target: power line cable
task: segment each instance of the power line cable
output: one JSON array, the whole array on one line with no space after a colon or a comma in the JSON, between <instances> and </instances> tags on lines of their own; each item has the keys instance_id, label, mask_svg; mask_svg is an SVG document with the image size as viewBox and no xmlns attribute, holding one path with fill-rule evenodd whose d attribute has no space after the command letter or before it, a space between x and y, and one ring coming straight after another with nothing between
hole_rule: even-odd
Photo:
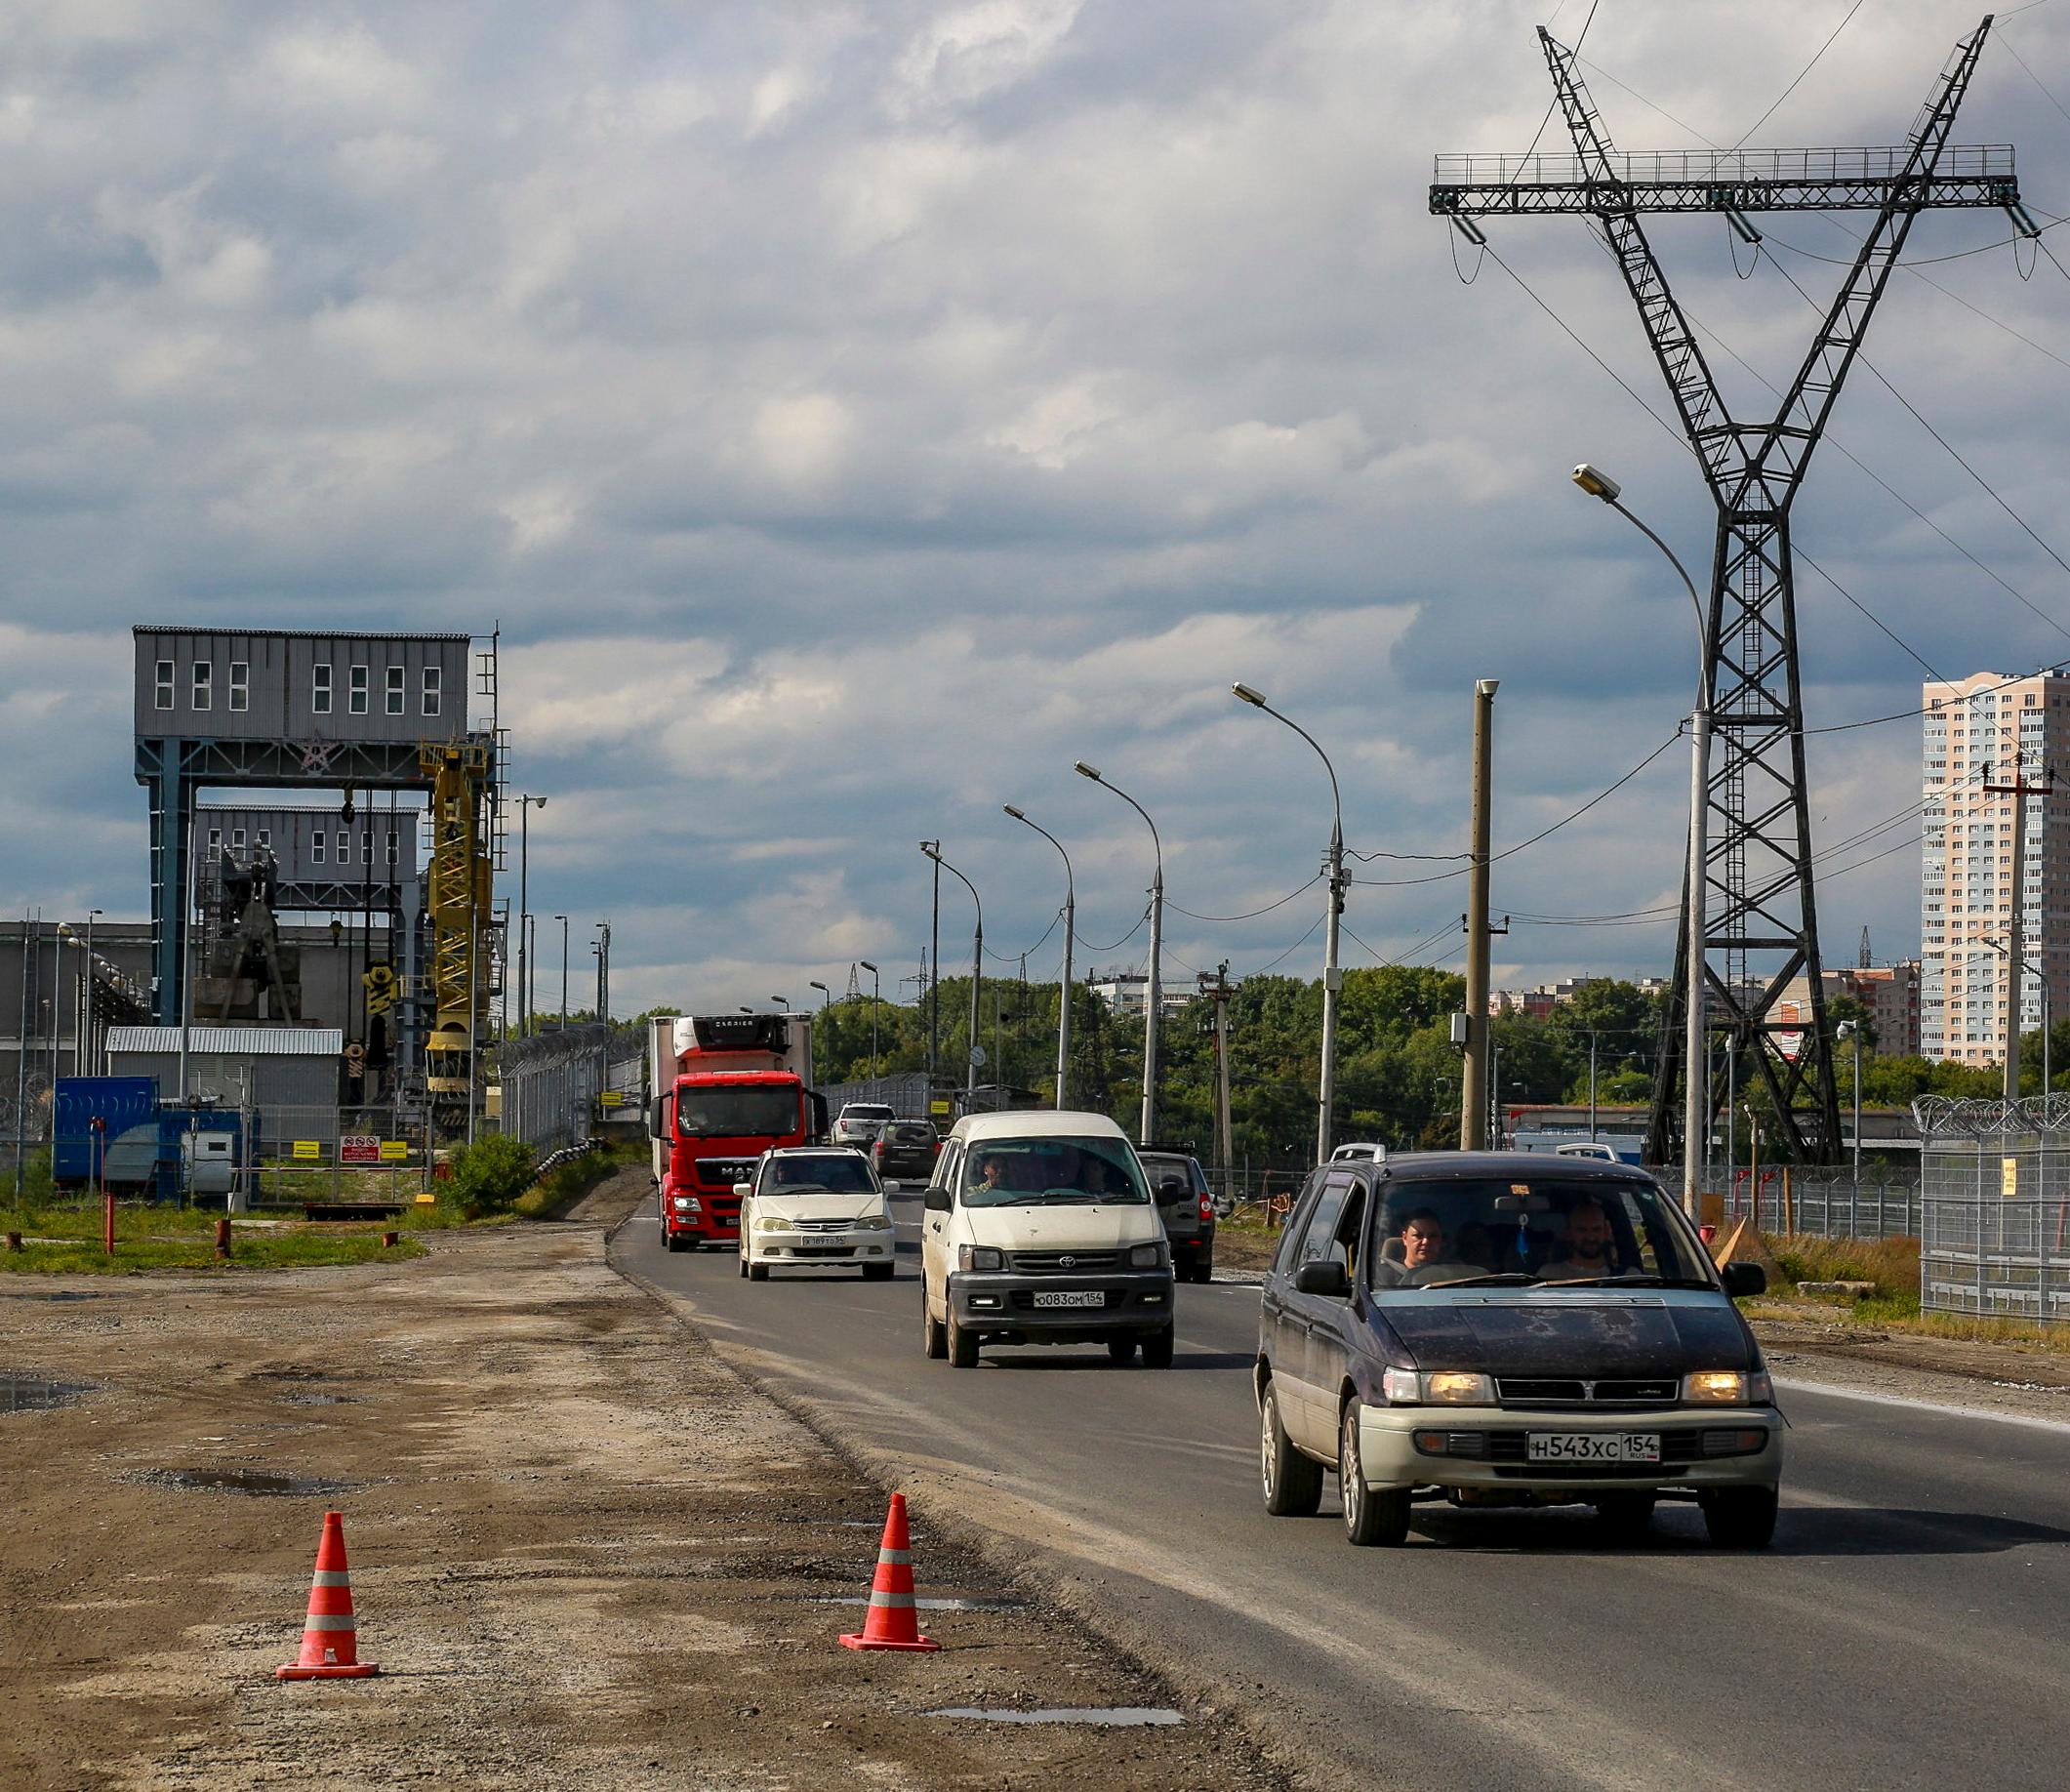
<instances>
[{"instance_id":1,"label":"power line cable","mask_svg":"<svg viewBox=\"0 0 2070 1792\"><path fill-rule=\"evenodd\" d=\"M1320 881L1322 876L1319 872L1305 883L1281 898L1261 908L1241 914L1230 916L1199 915L1166 899L1166 908L1195 919L1210 922L1223 923L1242 921L1270 913L1285 905L1312 888L1316 882Z\"/></svg>"},{"instance_id":2,"label":"power line cable","mask_svg":"<svg viewBox=\"0 0 2070 1792\"><path fill-rule=\"evenodd\" d=\"M1090 954L1099 954L1116 951L1122 946L1131 941L1148 920L1149 908L1148 904L1133 926L1117 941L1110 945L1088 945L1084 948Z\"/></svg>"},{"instance_id":3,"label":"power line cable","mask_svg":"<svg viewBox=\"0 0 2070 1792\"><path fill-rule=\"evenodd\" d=\"M1731 146L1731 152L1736 152L1786 102L1861 9L1866 0L1853 0L1853 4L1808 61L1778 98Z\"/></svg>"}]
</instances>

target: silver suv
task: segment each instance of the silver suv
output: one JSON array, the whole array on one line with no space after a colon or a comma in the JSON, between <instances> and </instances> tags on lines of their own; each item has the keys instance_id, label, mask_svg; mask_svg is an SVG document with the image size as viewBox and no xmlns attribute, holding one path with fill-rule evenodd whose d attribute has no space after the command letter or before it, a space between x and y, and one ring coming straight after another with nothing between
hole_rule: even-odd
<instances>
[{"instance_id":1,"label":"silver suv","mask_svg":"<svg viewBox=\"0 0 2070 1792\"><path fill-rule=\"evenodd\" d=\"M832 1143L867 1148L896 1117L894 1110L887 1104L852 1102L844 1105L834 1122L832 1134Z\"/></svg>"}]
</instances>

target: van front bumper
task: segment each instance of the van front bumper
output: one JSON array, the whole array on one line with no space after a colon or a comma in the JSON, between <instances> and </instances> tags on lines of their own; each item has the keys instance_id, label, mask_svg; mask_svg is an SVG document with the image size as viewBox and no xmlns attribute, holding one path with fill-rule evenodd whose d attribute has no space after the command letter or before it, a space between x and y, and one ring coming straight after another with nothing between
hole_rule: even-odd
<instances>
[{"instance_id":1,"label":"van front bumper","mask_svg":"<svg viewBox=\"0 0 2070 1792\"><path fill-rule=\"evenodd\" d=\"M1360 1405L1360 1455L1369 1488L1431 1487L1496 1490L1578 1499L1612 1490L1703 1489L1778 1484L1783 1466L1783 1419L1772 1407L1666 1408L1609 1413L1483 1407ZM1529 1452L1532 1434L1578 1434L1658 1439L1660 1461L1532 1461Z\"/></svg>"},{"instance_id":2,"label":"van front bumper","mask_svg":"<svg viewBox=\"0 0 2070 1792\"><path fill-rule=\"evenodd\" d=\"M990 1272L952 1272L948 1279L948 1307L960 1327L980 1334L1014 1333L1048 1342L1085 1341L1117 1336L1154 1335L1173 1324L1174 1278L1170 1268L1085 1276L1036 1276ZM1099 1296L1099 1305L1037 1305L1037 1296Z\"/></svg>"}]
</instances>

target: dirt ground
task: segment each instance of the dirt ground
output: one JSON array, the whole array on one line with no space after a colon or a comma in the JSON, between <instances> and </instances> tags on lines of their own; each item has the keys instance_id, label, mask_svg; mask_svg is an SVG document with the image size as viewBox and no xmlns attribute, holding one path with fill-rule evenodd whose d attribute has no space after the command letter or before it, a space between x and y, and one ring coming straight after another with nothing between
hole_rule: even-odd
<instances>
[{"instance_id":1,"label":"dirt ground","mask_svg":"<svg viewBox=\"0 0 2070 1792\"><path fill-rule=\"evenodd\" d=\"M1228 1719L1195 1707L1169 1729L992 1724L926 1716L936 1707L1163 1706L1179 1701L1044 1599L929 1537L925 1507L913 1511L919 1595L995 1602L994 1609L924 1610L939 1655L854 1654L834 1639L861 1624L884 1497L603 1263L602 1230L650 1186L636 1170L605 1185L565 1222L429 1235L424 1260L300 1272L108 1279L21 1279L0 1288L0 1372L100 1383L74 1405L0 1415L0 1785L8 1788L388 1786L667 1788L1238 1787L1285 1784ZM296 1655L322 1511L344 1511L362 1654L385 1667L374 1681L282 1686L270 1672ZM286 1491L189 1485L254 1475L331 1484Z\"/></svg>"}]
</instances>

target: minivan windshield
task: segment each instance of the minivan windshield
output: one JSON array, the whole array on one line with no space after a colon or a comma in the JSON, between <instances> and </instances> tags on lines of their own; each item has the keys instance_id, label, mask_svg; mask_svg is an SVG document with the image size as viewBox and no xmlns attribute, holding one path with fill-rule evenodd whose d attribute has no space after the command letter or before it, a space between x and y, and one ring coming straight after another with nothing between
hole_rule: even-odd
<instances>
[{"instance_id":1,"label":"minivan windshield","mask_svg":"<svg viewBox=\"0 0 2070 1792\"><path fill-rule=\"evenodd\" d=\"M1699 1242L1650 1181L1548 1177L1407 1180L1386 1184L1383 1204L1372 1231L1367 1282L1373 1292L1452 1286L1675 1286L1716 1288L1719 1284ZM1304 1237L1296 1250L1296 1264L1342 1248L1337 1237ZM1322 1231L1325 1201L1315 1211L1312 1232Z\"/></svg>"},{"instance_id":2,"label":"minivan windshield","mask_svg":"<svg viewBox=\"0 0 2070 1792\"><path fill-rule=\"evenodd\" d=\"M967 1153L961 1201L968 1206L1073 1204L1147 1204L1150 1199L1132 1151L1124 1140L1076 1136L987 1140L973 1145Z\"/></svg>"},{"instance_id":3,"label":"minivan windshield","mask_svg":"<svg viewBox=\"0 0 2070 1792\"><path fill-rule=\"evenodd\" d=\"M763 1193L777 1195L810 1189L843 1193L873 1193L875 1187L867 1164L854 1153L847 1151L823 1154L783 1156L770 1160Z\"/></svg>"}]
</instances>

